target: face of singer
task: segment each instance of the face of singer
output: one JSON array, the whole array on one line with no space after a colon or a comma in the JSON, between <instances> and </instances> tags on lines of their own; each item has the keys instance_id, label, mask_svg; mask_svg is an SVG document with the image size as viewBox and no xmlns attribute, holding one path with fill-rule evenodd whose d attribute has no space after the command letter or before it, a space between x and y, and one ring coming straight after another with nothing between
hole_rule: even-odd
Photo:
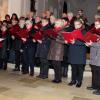
<instances>
[{"instance_id":1,"label":"face of singer","mask_svg":"<svg viewBox=\"0 0 100 100\"><path fill-rule=\"evenodd\" d=\"M1 28L1 31L4 32L8 29L7 28L4 24Z\"/></svg>"},{"instance_id":2,"label":"face of singer","mask_svg":"<svg viewBox=\"0 0 100 100\"><path fill-rule=\"evenodd\" d=\"M19 22L17 20L12 20L12 25L15 25Z\"/></svg>"},{"instance_id":3,"label":"face of singer","mask_svg":"<svg viewBox=\"0 0 100 100\"><path fill-rule=\"evenodd\" d=\"M95 21L95 27L96 29L100 28L100 21L98 20L99 21Z\"/></svg>"},{"instance_id":4,"label":"face of singer","mask_svg":"<svg viewBox=\"0 0 100 100\"><path fill-rule=\"evenodd\" d=\"M31 21L29 20L28 20L25 22L26 26L27 29L31 29L33 25Z\"/></svg>"},{"instance_id":5,"label":"face of singer","mask_svg":"<svg viewBox=\"0 0 100 100\"><path fill-rule=\"evenodd\" d=\"M43 27L47 25L48 25L49 21L48 23L48 20L44 19L42 19L42 25Z\"/></svg>"},{"instance_id":6,"label":"face of singer","mask_svg":"<svg viewBox=\"0 0 100 100\"><path fill-rule=\"evenodd\" d=\"M79 21L75 21L74 24L75 29L79 29L84 25Z\"/></svg>"},{"instance_id":7,"label":"face of singer","mask_svg":"<svg viewBox=\"0 0 100 100\"><path fill-rule=\"evenodd\" d=\"M50 16L50 20L51 24L54 24L56 19L55 16Z\"/></svg>"},{"instance_id":8,"label":"face of singer","mask_svg":"<svg viewBox=\"0 0 100 100\"><path fill-rule=\"evenodd\" d=\"M62 19L64 26L68 26L69 24L69 22L64 20L63 21Z\"/></svg>"},{"instance_id":9,"label":"face of singer","mask_svg":"<svg viewBox=\"0 0 100 100\"><path fill-rule=\"evenodd\" d=\"M57 28L65 26L64 25L64 24L62 20L56 20L55 23L55 27Z\"/></svg>"},{"instance_id":10,"label":"face of singer","mask_svg":"<svg viewBox=\"0 0 100 100\"><path fill-rule=\"evenodd\" d=\"M74 16L72 12L68 12L67 15L67 16L70 22L71 19L72 21L72 19Z\"/></svg>"},{"instance_id":11,"label":"face of singer","mask_svg":"<svg viewBox=\"0 0 100 100\"><path fill-rule=\"evenodd\" d=\"M35 23L37 23L41 21L41 18L37 16L35 19Z\"/></svg>"},{"instance_id":12,"label":"face of singer","mask_svg":"<svg viewBox=\"0 0 100 100\"><path fill-rule=\"evenodd\" d=\"M19 23L20 28L24 28L25 24L25 20L20 20Z\"/></svg>"}]
</instances>

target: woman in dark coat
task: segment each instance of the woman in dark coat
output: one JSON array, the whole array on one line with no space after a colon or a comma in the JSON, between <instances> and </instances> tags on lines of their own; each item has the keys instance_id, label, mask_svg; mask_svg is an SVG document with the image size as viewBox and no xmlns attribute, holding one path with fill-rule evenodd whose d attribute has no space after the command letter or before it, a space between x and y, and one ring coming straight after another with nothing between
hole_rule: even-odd
<instances>
[{"instance_id":1,"label":"woman in dark coat","mask_svg":"<svg viewBox=\"0 0 100 100\"><path fill-rule=\"evenodd\" d=\"M46 34L48 34L47 31L47 30L51 29L51 26L49 24L49 20L47 19L42 19L42 24L41 31L40 31L42 35L42 39L38 41L41 41L41 43L38 43L37 47L36 56L37 57L40 59L40 74L36 77L44 79L48 78L49 64L48 60L47 59L48 52L50 47L51 40L50 39Z\"/></svg>"},{"instance_id":2,"label":"woman in dark coat","mask_svg":"<svg viewBox=\"0 0 100 100\"><path fill-rule=\"evenodd\" d=\"M6 70L7 68L8 56L8 52L10 45L10 40L9 42L10 37L8 31L7 32L7 27L4 25L3 24L1 28L0 39L1 39L0 42L0 67L4 66L3 67L3 69Z\"/></svg>"},{"instance_id":3,"label":"woman in dark coat","mask_svg":"<svg viewBox=\"0 0 100 100\"><path fill-rule=\"evenodd\" d=\"M68 77L68 64L69 66L68 61L68 52L69 44L65 44L64 47L64 53L62 65L62 77ZM64 26L63 31L65 32L72 32L74 29L75 28L71 26L69 22L68 18L62 18L63 23L64 21ZM67 34L68 33L66 33L66 34Z\"/></svg>"},{"instance_id":4,"label":"woman in dark coat","mask_svg":"<svg viewBox=\"0 0 100 100\"><path fill-rule=\"evenodd\" d=\"M36 31L33 27L33 25L32 21L28 20L26 20L26 26L27 32L27 36L28 37L21 39L25 41L24 47L25 45L23 52L23 61L24 73L22 74L28 74L28 72L30 76L34 76L34 72L35 60L36 46L37 46L36 40L32 37L35 35ZM29 69L30 67L30 71Z\"/></svg>"}]
</instances>

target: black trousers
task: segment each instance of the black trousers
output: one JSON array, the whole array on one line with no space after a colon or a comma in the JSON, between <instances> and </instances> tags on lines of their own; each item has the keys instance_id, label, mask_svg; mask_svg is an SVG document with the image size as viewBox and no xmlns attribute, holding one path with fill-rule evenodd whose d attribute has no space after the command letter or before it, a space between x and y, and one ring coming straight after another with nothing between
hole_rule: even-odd
<instances>
[{"instance_id":1,"label":"black trousers","mask_svg":"<svg viewBox=\"0 0 100 100\"><path fill-rule=\"evenodd\" d=\"M72 70L72 81L82 82L83 78L83 74L85 67L85 65L81 64L71 64Z\"/></svg>"},{"instance_id":2,"label":"black trousers","mask_svg":"<svg viewBox=\"0 0 100 100\"><path fill-rule=\"evenodd\" d=\"M26 73L28 73L29 72L29 68L30 66L30 73L33 74L34 74L35 58L36 47L34 46L30 46L32 47L26 47L22 50L24 50L23 52L23 56L22 60L23 58L22 63L22 71Z\"/></svg>"},{"instance_id":3,"label":"black trousers","mask_svg":"<svg viewBox=\"0 0 100 100\"><path fill-rule=\"evenodd\" d=\"M55 80L61 80L62 76L62 70L61 65L61 61L52 61L52 64L54 68L55 76Z\"/></svg>"},{"instance_id":4,"label":"black trousers","mask_svg":"<svg viewBox=\"0 0 100 100\"><path fill-rule=\"evenodd\" d=\"M44 58L40 58L40 76L43 77L48 77L49 65L49 64L48 60Z\"/></svg>"},{"instance_id":5,"label":"black trousers","mask_svg":"<svg viewBox=\"0 0 100 100\"><path fill-rule=\"evenodd\" d=\"M4 52L2 48L0 48L0 70L2 68L6 70L7 68L7 64L9 57L9 51L5 50Z\"/></svg>"},{"instance_id":6,"label":"black trousers","mask_svg":"<svg viewBox=\"0 0 100 100\"><path fill-rule=\"evenodd\" d=\"M16 69L20 69L21 56L20 50L15 50L15 67Z\"/></svg>"},{"instance_id":7,"label":"black trousers","mask_svg":"<svg viewBox=\"0 0 100 100\"><path fill-rule=\"evenodd\" d=\"M68 62L68 58L64 56L64 58L62 62L61 61L62 71L62 76L66 76L67 78L68 74L68 64L69 66Z\"/></svg>"},{"instance_id":8,"label":"black trousers","mask_svg":"<svg viewBox=\"0 0 100 100\"><path fill-rule=\"evenodd\" d=\"M91 65L89 66L91 66L92 78L92 87L96 89L99 89L100 91L100 67L99 66Z\"/></svg>"}]
</instances>

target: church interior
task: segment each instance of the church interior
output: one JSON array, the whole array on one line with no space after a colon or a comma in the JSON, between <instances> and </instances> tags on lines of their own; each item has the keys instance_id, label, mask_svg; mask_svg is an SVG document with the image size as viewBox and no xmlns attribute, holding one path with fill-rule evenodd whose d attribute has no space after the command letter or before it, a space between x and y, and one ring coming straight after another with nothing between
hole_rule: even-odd
<instances>
[{"instance_id":1,"label":"church interior","mask_svg":"<svg viewBox=\"0 0 100 100\"><path fill-rule=\"evenodd\" d=\"M68 68L67 77L63 77L61 81L63 81L58 83L60 84L55 84L54 79L52 83L52 81L55 77L56 72L52 66L49 68L48 77L44 78L37 77L39 74L41 70L37 63L36 67L34 69L34 76L32 72L30 75L25 73L21 71L23 66L23 60L22 63L18 66L22 66L16 72L16 65L15 65L16 61L15 55L17 50L14 51L15 54L11 53L11 57L10 61L7 62L7 68L6 70L1 68L0 64L0 100L100 100L100 91L98 95L94 95L93 92L96 89L92 90L88 90L87 87L90 86L93 79L91 71L90 62L91 55L90 54L90 48L87 49L86 58L86 64L85 69L83 75L83 82L81 87L79 88L75 88L78 87L74 85L70 86L68 85L72 78L72 68L70 64L69 63ZM18 18L22 19L23 21L24 17L31 15L32 12L33 16L35 13L35 18L42 16L42 18L45 10L52 12L51 16L55 16L58 20L63 16L61 15L69 12L73 12L76 16L78 10L81 9L84 11L84 15L85 15L88 21L87 23L91 26L94 21L94 15L99 13L99 22L100 20L100 0L0 0L0 24L0 28L2 27L1 23L5 23L5 15L13 16L11 15L13 14L17 14ZM1 33L0 34L0 61L2 56L3 52L1 52L1 43L2 39L1 37ZM11 34L12 41L16 39L14 38L18 36L13 37L14 33L13 35ZM25 49L23 46L24 50L20 49L20 53L21 52L28 49ZM47 21L47 18L44 18L43 21ZM25 29L27 27L27 23L31 24L27 21ZM9 25L8 29L10 30L11 27ZM31 71L31 66L29 69L30 73ZM35 52L30 50L28 53L31 52ZM100 28L100 22L99 24L99 30ZM1 28L0 31L2 33L2 29ZM37 41L41 44L41 41ZM9 48L6 50L10 51ZM73 53L74 51L75 47L74 49L73 47ZM23 37L21 38L24 41ZM32 18L32 20L30 22L34 20ZM26 20L29 18L24 19ZM18 59L20 59L21 58L16 58ZM99 80L97 81L100 81L100 77ZM14 65L15 66L15 70L14 67ZM36 28L37 30L37 25ZM14 62L12 61L15 60ZM1 64L1 60L0 63Z\"/></svg>"}]
</instances>

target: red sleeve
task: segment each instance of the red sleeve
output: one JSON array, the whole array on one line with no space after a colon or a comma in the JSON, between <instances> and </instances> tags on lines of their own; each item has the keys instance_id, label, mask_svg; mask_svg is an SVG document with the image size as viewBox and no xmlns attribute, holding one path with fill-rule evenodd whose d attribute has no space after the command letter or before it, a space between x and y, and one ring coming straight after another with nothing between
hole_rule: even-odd
<instances>
[{"instance_id":1,"label":"red sleeve","mask_svg":"<svg viewBox=\"0 0 100 100\"><path fill-rule=\"evenodd\" d=\"M21 31L20 30L20 27L16 25L17 26L12 26L10 30L10 34L16 36L17 36L17 32Z\"/></svg>"},{"instance_id":2,"label":"red sleeve","mask_svg":"<svg viewBox=\"0 0 100 100\"><path fill-rule=\"evenodd\" d=\"M16 34L21 38L27 38L28 37L28 33L26 29L22 29Z\"/></svg>"},{"instance_id":3,"label":"red sleeve","mask_svg":"<svg viewBox=\"0 0 100 100\"><path fill-rule=\"evenodd\" d=\"M41 32L37 32L33 35L33 39L38 40L42 40L42 37Z\"/></svg>"}]
</instances>

